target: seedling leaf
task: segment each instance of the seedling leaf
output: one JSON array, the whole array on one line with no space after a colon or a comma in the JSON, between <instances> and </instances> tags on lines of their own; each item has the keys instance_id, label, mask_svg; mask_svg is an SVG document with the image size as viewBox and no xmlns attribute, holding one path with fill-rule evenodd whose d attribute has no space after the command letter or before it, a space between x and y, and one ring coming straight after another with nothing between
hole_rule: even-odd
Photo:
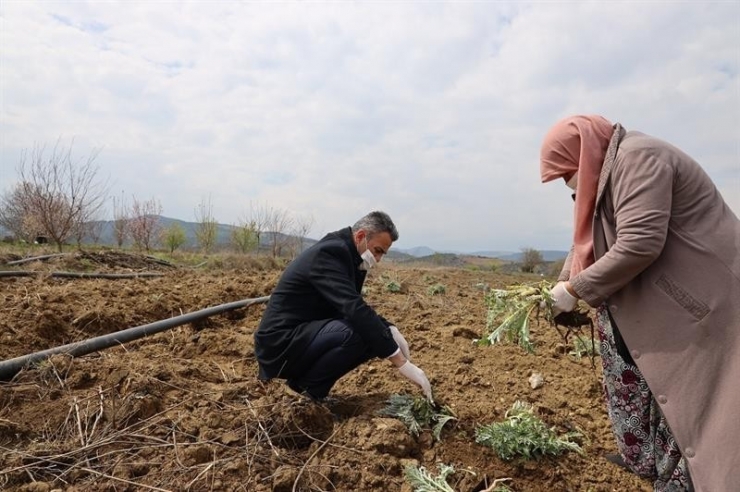
<instances>
[{"instance_id":1,"label":"seedling leaf","mask_svg":"<svg viewBox=\"0 0 740 492\"><path fill-rule=\"evenodd\" d=\"M452 475L455 471L453 466L440 463L438 465L440 472L438 476L433 476L424 466L416 467L412 465L407 465L404 469L404 473L406 480L411 486L414 492L456 492L449 485L446 480L447 476Z\"/></svg>"}]
</instances>

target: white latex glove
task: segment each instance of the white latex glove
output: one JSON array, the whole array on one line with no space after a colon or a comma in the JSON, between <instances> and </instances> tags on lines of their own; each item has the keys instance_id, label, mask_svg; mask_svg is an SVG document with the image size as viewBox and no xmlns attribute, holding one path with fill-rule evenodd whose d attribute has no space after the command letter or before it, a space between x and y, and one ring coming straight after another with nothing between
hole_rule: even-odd
<instances>
[{"instance_id":1,"label":"white latex glove","mask_svg":"<svg viewBox=\"0 0 740 492\"><path fill-rule=\"evenodd\" d=\"M401 352L407 360L411 359L410 357L409 346L407 342L396 326L392 325L389 328L393 337L399 348Z\"/></svg>"},{"instance_id":2,"label":"white latex glove","mask_svg":"<svg viewBox=\"0 0 740 492\"><path fill-rule=\"evenodd\" d=\"M427 399L431 402L433 401L431 385L424 372L418 367L409 361L407 360L403 365L398 368L399 372L408 379L418 385L422 390Z\"/></svg>"},{"instance_id":3,"label":"white latex glove","mask_svg":"<svg viewBox=\"0 0 740 492\"><path fill-rule=\"evenodd\" d=\"M552 295L554 302L552 308L554 317L563 312L569 312L574 310L577 304L578 299L569 293L565 287L565 282L562 281L557 283L550 293Z\"/></svg>"}]
</instances>

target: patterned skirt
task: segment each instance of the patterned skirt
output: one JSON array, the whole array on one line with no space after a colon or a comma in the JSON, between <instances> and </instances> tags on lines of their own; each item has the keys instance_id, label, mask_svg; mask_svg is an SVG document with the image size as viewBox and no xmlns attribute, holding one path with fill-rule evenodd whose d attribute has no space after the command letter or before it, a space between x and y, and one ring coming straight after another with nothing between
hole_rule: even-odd
<instances>
[{"instance_id":1,"label":"patterned skirt","mask_svg":"<svg viewBox=\"0 0 740 492\"><path fill-rule=\"evenodd\" d=\"M654 480L654 491L659 492L681 492L693 490L686 461L682 456L665 419L647 384L640 371L631 361L627 361L619 354L609 314L604 304L597 309L597 324L600 341L600 352L603 368L603 385L608 414L621 456L630 469L639 476Z\"/></svg>"}]
</instances>

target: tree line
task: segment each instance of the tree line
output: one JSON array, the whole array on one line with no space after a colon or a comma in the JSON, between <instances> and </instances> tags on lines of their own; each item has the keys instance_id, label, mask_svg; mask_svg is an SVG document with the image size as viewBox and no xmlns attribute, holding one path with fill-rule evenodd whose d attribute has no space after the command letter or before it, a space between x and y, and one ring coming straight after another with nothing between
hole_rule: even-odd
<instances>
[{"instance_id":1,"label":"tree line","mask_svg":"<svg viewBox=\"0 0 740 492\"><path fill-rule=\"evenodd\" d=\"M50 151L43 146L36 146L31 150L22 152L17 169L18 181L0 195L0 224L17 240L31 243L41 239L55 244L60 252L65 244L75 243L79 248L86 239L95 243L99 242L104 208L109 199L108 182L99 176L99 167L94 163L101 150L95 149L83 160L74 160L72 153L73 143L66 147L58 141ZM268 205L250 203L249 208L230 229L229 246L239 253L259 252L260 245L267 244L271 256L295 255L304 249L304 239L313 227L313 217L299 217L286 210ZM112 197L114 241L120 249L130 244L138 250L148 252L159 247L172 253L187 243L186 231L177 223L163 228L160 219L163 209L157 198L141 199L133 195L128 201L123 193L120 198ZM214 215L210 195L194 208L196 248L208 254L217 246L218 221Z\"/></svg>"}]
</instances>

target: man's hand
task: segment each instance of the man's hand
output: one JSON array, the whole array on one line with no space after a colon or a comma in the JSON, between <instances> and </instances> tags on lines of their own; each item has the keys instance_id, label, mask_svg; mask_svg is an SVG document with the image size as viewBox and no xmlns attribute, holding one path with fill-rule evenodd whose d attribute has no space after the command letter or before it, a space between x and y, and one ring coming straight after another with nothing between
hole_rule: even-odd
<instances>
[{"instance_id":1,"label":"man's hand","mask_svg":"<svg viewBox=\"0 0 740 492\"><path fill-rule=\"evenodd\" d=\"M403 365L398 368L400 373L408 379L418 385L422 390L426 398L431 402L433 401L431 385L424 372L410 361L406 361Z\"/></svg>"},{"instance_id":2,"label":"man's hand","mask_svg":"<svg viewBox=\"0 0 740 492\"><path fill-rule=\"evenodd\" d=\"M561 281L557 283L550 293L553 299L552 313L553 317L563 312L569 312L574 310L577 305L578 299L570 293L566 287L566 282Z\"/></svg>"},{"instance_id":3,"label":"man's hand","mask_svg":"<svg viewBox=\"0 0 740 492\"><path fill-rule=\"evenodd\" d=\"M407 342L396 326L392 325L389 328L393 337L399 348L401 352L407 360L411 359L410 357L409 346Z\"/></svg>"}]
</instances>

